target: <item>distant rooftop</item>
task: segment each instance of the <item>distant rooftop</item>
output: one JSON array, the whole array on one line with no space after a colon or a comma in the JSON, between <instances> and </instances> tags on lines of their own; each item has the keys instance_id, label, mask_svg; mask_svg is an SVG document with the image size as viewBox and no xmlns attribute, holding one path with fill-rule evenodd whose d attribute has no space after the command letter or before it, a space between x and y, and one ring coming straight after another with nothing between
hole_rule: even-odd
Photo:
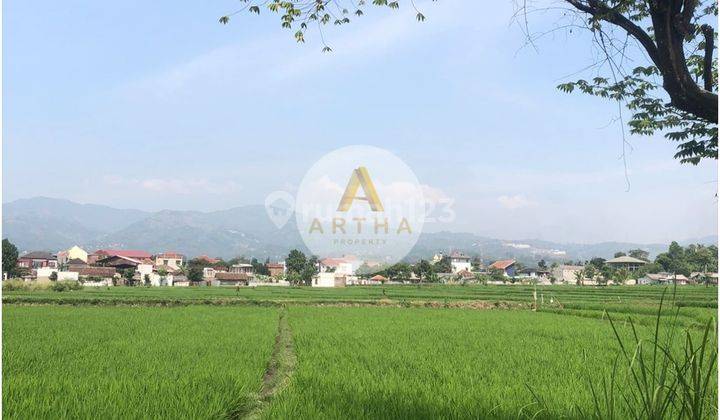
<instances>
[{"instance_id":1,"label":"distant rooftop","mask_svg":"<svg viewBox=\"0 0 720 420\"><path fill-rule=\"evenodd\" d=\"M641 264L647 264L647 261L628 256L621 256L619 257L613 258L606 261L606 263L611 264L620 264L624 263Z\"/></svg>"},{"instance_id":2,"label":"distant rooftop","mask_svg":"<svg viewBox=\"0 0 720 420\"><path fill-rule=\"evenodd\" d=\"M501 260L497 261L490 265L490 268L494 268L504 270L511 266L511 265L515 264L516 261L512 259L508 260Z\"/></svg>"}]
</instances>

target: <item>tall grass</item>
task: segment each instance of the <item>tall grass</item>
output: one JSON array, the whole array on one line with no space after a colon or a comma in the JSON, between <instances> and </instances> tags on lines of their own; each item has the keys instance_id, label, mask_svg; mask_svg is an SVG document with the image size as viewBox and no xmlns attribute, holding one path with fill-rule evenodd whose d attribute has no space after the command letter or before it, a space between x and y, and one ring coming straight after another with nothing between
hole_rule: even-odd
<instances>
[{"instance_id":1,"label":"tall grass","mask_svg":"<svg viewBox=\"0 0 720 420\"><path fill-rule=\"evenodd\" d=\"M598 419L630 418L655 420L673 418L693 420L717 418L717 339L713 319L708 320L700 334L689 329L682 329L677 323L679 308L668 318L662 310L665 299L664 293L657 310L653 335L649 338L642 338L632 318L628 320L632 332L629 339L621 333L620 328L608 313L608 318L619 347L611 375L604 377L598 383L589 376L588 381L593 398L593 410L589 416ZM624 383L617 380L619 369L627 379Z\"/></svg>"}]
</instances>

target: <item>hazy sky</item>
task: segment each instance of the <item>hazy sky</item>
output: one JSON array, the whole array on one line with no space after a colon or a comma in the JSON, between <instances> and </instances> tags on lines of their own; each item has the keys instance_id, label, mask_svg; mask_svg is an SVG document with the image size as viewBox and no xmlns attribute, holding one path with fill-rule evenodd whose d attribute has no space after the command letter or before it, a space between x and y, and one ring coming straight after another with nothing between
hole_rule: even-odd
<instances>
[{"instance_id":1,"label":"hazy sky","mask_svg":"<svg viewBox=\"0 0 720 420\"><path fill-rule=\"evenodd\" d=\"M590 65L597 57L587 33L562 31L538 41L537 50L523 47L523 32L511 22L512 1L487 2L453 0L419 3L428 21L419 24L405 1L398 12L368 7L366 15L340 30L329 29L325 35L335 52L322 55L317 32L308 32L306 45L295 44L292 33L280 28L279 17L264 11L261 16L239 15L226 27L216 21L239 4L236 0L196 1L13 1L4 1L3 50L3 202L40 195L127 208L213 210L261 202L274 190L294 192L307 169L324 154L345 145L366 144L387 148L405 161L436 196L454 199L456 222L426 228L473 232L500 238L536 238L559 241L592 242L605 240L664 241L714 234L717 230L716 161L689 167L672 159L676 146L660 137L628 137L629 192L624 175L620 126L616 123L617 105L597 98L559 93L555 85L593 72L567 77ZM561 14L550 12L530 15L530 27L538 33L552 28Z\"/></svg>"}]
</instances>

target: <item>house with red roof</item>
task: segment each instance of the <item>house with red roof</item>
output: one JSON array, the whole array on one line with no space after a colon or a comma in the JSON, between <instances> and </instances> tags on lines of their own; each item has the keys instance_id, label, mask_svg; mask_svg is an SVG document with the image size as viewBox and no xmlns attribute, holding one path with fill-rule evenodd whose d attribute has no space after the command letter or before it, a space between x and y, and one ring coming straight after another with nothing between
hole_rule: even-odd
<instances>
[{"instance_id":1,"label":"house with red roof","mask_svg":"<svg viewBox=\"0 0 720 420\"><path fill-rule=\"evenodd\" d=\"M216 258L213 258L206 255L202 255L194 258L197 260L204 261L212 265L216 264L220 262L220 259Z\"/></svg>"},{"instance_id":2,"label":"house with red roof","mask_svg":"<svg viewBox=\"0 0 720 420\"><path fill-rule=\"evenodd\" d=\"M502 270L506 277L514 277L516 273L516 269L515 267L516 261L513 259L506 260L502 260L496 261L487 268L492 269L497 269Z\"/></svg>"},{"instance_id":3,"label":"house with red roof","mask_svg":"<svg viewBox=\"0 0 720 420\"><path fill-rule=\"evenodd\" d=\"M320 268L320 272L332 272L337 273L341 275L346 275L350 276L354 275L354 267L355 259L350 259L344 257L340 258L324 258L319 261Z\"/></svg>"},{"instance_id":4,"label":"house with red roof","mask_svg":"<svg viewBox=\"0 0 720 420\"><path fill-rule=\"evenodd\" d=\"M144 251L140 250L126 250L104 249L99 249L93 253L88 256L88 264L95 264L98 260L113 256L124 257L139 260L151 260L152 256L149 252Z\"/></svg>"}]
</instances>

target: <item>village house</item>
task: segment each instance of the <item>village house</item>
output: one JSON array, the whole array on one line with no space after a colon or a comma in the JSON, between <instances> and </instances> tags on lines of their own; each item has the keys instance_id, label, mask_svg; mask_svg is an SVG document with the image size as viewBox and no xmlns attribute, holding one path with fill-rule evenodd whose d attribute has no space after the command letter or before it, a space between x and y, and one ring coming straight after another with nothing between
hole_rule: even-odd
<instances>
[{"instance_id":1,"label":"village house","mask_svg":"<svg viewBox=\"0 0 720 420\"><path fill-rule=\"evenodd\" d=\"M172 275L168 276L168 283L170 286L181 287L188 287L191 285L189 280L186 275L180 274L176 274L178 275Z\"/></svg>"},{"instance_id":2,"label":"village house","mask_svg":"<svg viewBox=\"0 0 720 420\"><path fill-rule=\"evenodd\" d=\"M268 263L267 266L269 272L271 277L278 277L284 275L286 270L286 267L284 262L280 262L276 263Z\"/></svg>"},{"instance_id":3,"label":"village house","mask_svg":"<svg viewBox=\"0 0 720 420\"><path fill-rule=\"evenodd\" d=\"M560 283L575 284L577 280L575 273L584 271L584 266L578 265L559 265L551 270L551 274L556 280L556 282Z\"/></svg>"},{"instance_id":4,"label":"village house","mask_svg":"<svg viewBox=\"0 0 720 420\"><path fill-rule=\"evenodd\" d=\"M341 258L325 258L319 261L319 272L332 272L336 273L340 275L350 276L354 275L354 262L343 257Z\"/></svg>"},{"instance_id":5,"label":"village house","mask_svg":"<svg viewBox=\"0 0 720 420\"><path fill-rule=\"evenodd\" d=\"M89 265L93 265L97 263L100 259L106 258L110 256L119 256L126 257L137 260L151 260L152 255L146 251L136 250L124 250L104 249L100 249L102 250L97 250L93 253L88 255L87 261Z\"/></svg>"},{"instance_id":6,"label":"village house","mask_svg":"<svg viewBox=\"0 0 720 420\"><path fill-rule=\"evenodd\" d=\"M536 281L542 283L549 283L550 276L550 272L549 270L537 267L538 268L524 268L517 271L516 276L522 280L527 279L532 281Z\"/></svg>"},{"instance_id":7,"label":"village house","mask_svg":"<svg viewBox=\"0 0 720 420\"><path fill-rule=\"evenodd\" d=\"M176 270L182 267L184 260L184 256L178 253L167 252L158 254L153 257L153 261L154 265L159 266L166 266Z\"/></svg>"},{"instance_id":8,"label":"village house","mask_svg":"<svg viewBox=\"0 0 720 420\"><path fill-rule=\"evenodd\" d=\"M203 277L206 281L214 279L217 272L220 272L214 267L203 267Z\"/></svg>"},{"instance_id":9,"label":"village house","mask_svg":"<svg viewBox=\"0 0 720 420\"><path fill-rule=\"evenodd\" d=\"M64 265L66 269L70 271L74 271L74 269L85 267L88 267L88 264L82 260L78 259L71 259L67 261L66 261Z\"/></svg>"},{"instance_id":10,"label":"village house","mask_svg":"<svg viewBox=\"0 0 720 420\"><path fill-rule=\"evenodd\" d=\"M461 271L471 271L472 267L470 257L463 254L459 252L454 252L450 255L451 273L458 273Z\"/></svg>"},{"instance_id":11,"label":"village house","mask_svg":"<svg viewBox=\"0 0 720 420\"><path fill-rule=\"evenodd\" d=\"M152 262L149 258L143 259L137 259L120 255L111 255L97 260L96 263L97 265L105 267L112 267L119 271L122 271L128 269L137 269L139 265L143 264L152 266Z\"/></svg>"},{"instance_id":12,"label":"village house","mask_svg":"<svg viewBox=\"0 0 720 420\"><path fill-rule=\"evenodd\" d=\"M616 269L624 269L628 271L636 271L648 262L643 260L628 256L621 256L604 261L606 262L604 263Z\"/></svg>"},{"instance_id":13,"label":"village house","mask_svg":"<svg viewBox=\"0 0 720 420\"><path fill-rule=\"evenodd\" d=\"M224 272L217 272L212 282L212 286L243 286L248 285L250 280L250 276L246 273Z\"/></svg>"},{"instance_id":14,"label":"village house","mask_svg":"<svg viewBox=\"0 0 720 420\"><path fill-rule=\"evenodd\" d=\"M54 272L56 276L55 280L78 280L78 273L69 271L60 271L56 268L45 266L47 267L41 267L33 270L33 275L37 281L49 281Z\"/></svg>"},{"instance_id":15,"label":"village house","mask_svg":"<svg viewBox=\"0 0 720 420\"><path fill-rule=\"evenodd\" d=\"M471 271L467 269L463 269L463 270L457 272L457 279L461 281L471 281L475 279L475 275Z\"/></svg>"},{"instance_id":16,"label":"village house","mask_svg":"<svg viewBox=\"0 0 720 420\"><path fill-rule=\"evenodd\" d=\"M58 265L56 256L51 253L42 251L33 251L35 252L30 252L19 257L17 261L17 266L22 268L35 269L44 267L57 268Z\"/></svg>"},{"instance_id":17,"label":"village house","mask_svg":"<svg viewBox=\"0 0 720 420\"><path fill-rule=\"evenodd\" d=\"M487 268L491 270L493 269L497 269L502 271L505 277L514 277L516 273L515 267L516 261L512 259L507 260L502 260L496 261Z\"/></svg>"},{"instance_id":18,"label":"village house","mask_svg":"<svg viewBox=\"0 0 720 420\"><path fill-rule=\"evenodd\" d=\"M84 280L86 285L88 281L104 282L103 285L111 283L116 274L116 269L112 267L82 266L76 265L77 266L68 268L68 271L75 272L77 273L80 280Z\"/></svg>"},{"instance_id":19,"label":"village house","mask_svg":"<svg viewBox=\"0 0 720 420\"><path fill-rule=\"evenodd\" d=\"M312 282L312 287L345 287L347 283L346 282L346 275L335 272L319 272L313 277Z\"/></svg>"},{"instance_id":20,"label":"village house","mask_svg":"<svg viewBox=\"0 0 720 420\"><path fill-rule=\"evenodd\" d=\"M217 258L213 258L206 255L202 255L195 258L195 259L199 261L203 261L207 263L207 264L214 265L220 262L221 260Z\"/></svg>"},{"instance_id":21,"label":"village house","mask_svg":"<svg viewBox=\"0 0 720 420\"><path fill-rule=\"evenodd\" d=\"M368 279L370 283L367 284L383 284L387 282L388 280L389 279L379 274L377 274Z\"/></svg>"},{"instance_id":22,"label":"village house","mask_svg":"<svg viewBox=\"0 0 720 420\"><path fill-rule=\"evenodd\" d=\"M88 257L88 252L76 245L67 250L61 251L57 253L58 266L63 266L71 260L80 260L87 263Z\"/></svg>"},{"instance_id":23,"label":"village house","mask_svg":"<svg viewBox=\"0 0 720 420\"><path fill-rule=\"evenodd\" d=\"M671 284L684 285L688 284L689 279L685 276L681 274L676 274L664 272L659 273L649 273L642 277L637 280L637 284L642 285L650 285L654 284L667 285Z\"/></svg>"},{"instance_id":24,"label":"village house","mask_svg":"<svg viewBox=\"0 0 720 420\"><path fill-rule=\"evenodd\" d=\"M241 274L245 274L249 275L253 274L253 267L251 264L243 263L237 263L239 264L234 264L229 268L228 272L230 273Z\"/></svg>"},{"instance_id":25,"label":"village house","mask_svg":"<svg viewBox=\"0 0 720 420\"><path fill-rule=\"evenodd\" d=\"M707 283L718 285L718 273L708 272L691 272L689 279L692 283L701 284Z\"/></svg>"}]
</instances>

